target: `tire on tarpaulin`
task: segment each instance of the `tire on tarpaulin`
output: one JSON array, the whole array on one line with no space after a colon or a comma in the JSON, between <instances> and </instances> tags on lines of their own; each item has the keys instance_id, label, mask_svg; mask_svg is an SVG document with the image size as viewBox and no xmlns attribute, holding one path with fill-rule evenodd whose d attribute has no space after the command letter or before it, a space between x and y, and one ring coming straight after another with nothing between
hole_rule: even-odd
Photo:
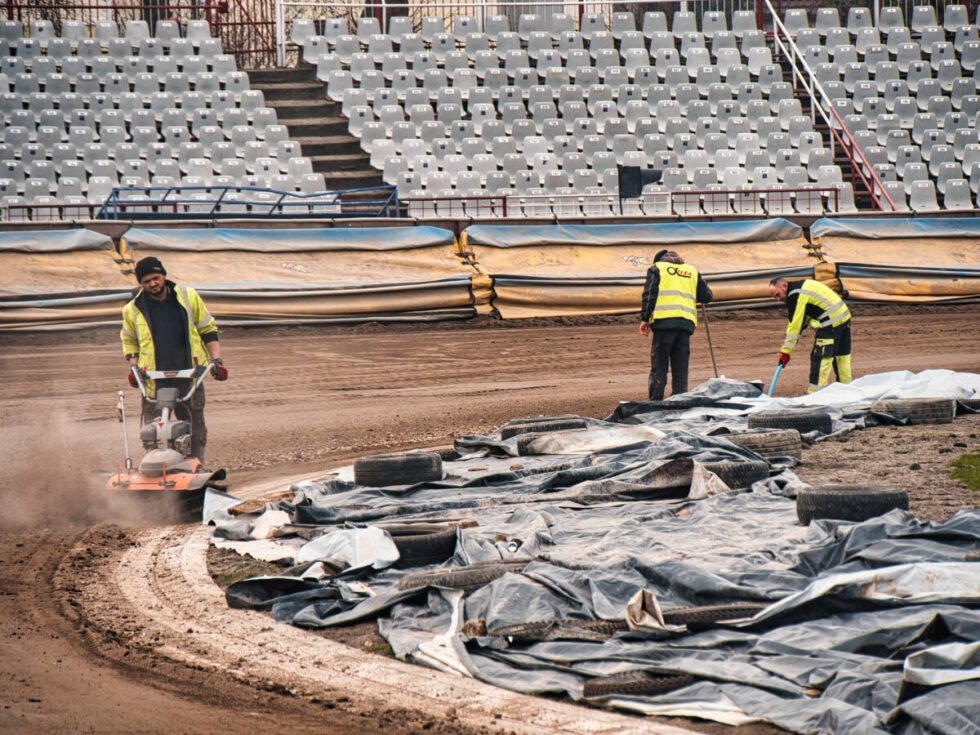
<instances>
[{"instance_id":1,"label":"tire on tarpaulin","mask_svg":"<svg viewBox=\"0 0 980 735\"><path fill-rule=\"evenodd\" d=\"M860 522L883 514L895 508L909 510L908 493L894 486L834 485L821 485L798 490L796 503L797 515L800 523L807 526L812 520L827 519Z\"/></svg>"},{"instance_id":2,"label":"tire on tarpaulin","mask_svg":"<svg viewBox=\"0 0 980 735\"><path fill-rule=\"evenodd\" d=\"M442 479L442 460L439 454L434 452L412 452L408 453L381 454L358 458L354 464L354 478L356 484L374 487L384 487L394 485L407 485Z\"/></svg>"},{"instance_id":3,"label":"tire on tarpaulin","mask_svg":"<svg viewBox=\"0 0 980 735\"><path fill-rule=\"evenodd\" d=\"M802 434L812 431L817 431L822 434L830 434L832 430L832 419L826 411L809 409L807 410L791 410L767 412L753 414L748 417L747 425L749 429L760 428L785 429L795 429Z\"/></svg>"},{"instance_id":4,"label":"tire on tarpaulin","mask_svg":"<svg viewBox=\"0 0 980 735\"><path fill-rule=\"evenodd\" d=\"M528 559L524 560L480 562L459 568L426 570L405 575L398 583L399 589L410 589L433 586L472 591L492 582L507 573L521 570L534 560Z\"/></svg>"},{"instance_id":5,"label":"tire on tarpaulin","mask_svg":"<svg viewBox=\"0 0 980 735\"><path fill-rule=\"evenodd\" d=\"M966 414L972 412L980 412L980 398L970 398L968 399L957 399L957 415ZM969 410L960 410L964 408Z\"/></svg>"},{"instance_id":6,"label":"tire on tarpaulin","mask_svg":"<svg viewBox=\"0 0 980 735\"><path fill-rule=\"evenodd\" d=\"M871 413L884 415L907 421L908 424L928 424L951 423L955 414L955 400L947 398L924 398L892 399L886 399L873 402L870 407Z\"/></svg>"},{"instance_id":7,"label":"tire on tarpaulin","mask_svg":"<svg viewBox=\"0 0 980 735\"><path fill-rule=\"evenodd\" d=\"M734 603L678 608L663 611L664 623L678 625L701 625L751 617L766 607L766 604L745 602L743 603Z\"/></svg>"},{"instance_id":8,"label":"tire on tarpaulin","mask_svg":"<svg viewBox=\"0 0 980 735\"><path fill-rule=\"evenodd\" d=\"M458 529L454 526L441 526L429 524L420 524L414 527L410 524L381 526L391 537L400 555L399 560L393 565L397 568L408 568L440 563L449 560L455 553Z\"/></svg>"},{"instance_id":9,"label":"tire on tarpaulin","mask_svg":"<svg viewBox=\"0 0 980 735\"><path fill-rule=\"evenodd\" d=\"M778 457L784 457L789 456L798 459L802 459L802 443L799 431L792 429L774 429L722 435L725 439L751 450L768 460Z\"/></svg>"},{"instance_id":10,"label":"tire on tarpaulin","mask_svg":"<svg viewBox=\"0 0 980 735\"><path fill-rule=\"evenodd\" d=\"M649 696L666 693L694 683L695 679L689 675L657 675L645 671L640 670L614 674L607 676L593 678L585 682L583 689L583 695L587 698L591 698L618 694L633 695L645 695Z\"/></svg>"},{"instance_id":11,"label":"tire on tarpaulin","mask_svg":"<svg viewBox=\"0 0 980 735\"><path fill-rule=\"evenodd\" d=\"M524 433L544 433L574 429L582 429L587 428L586 422L580 418L571 418L567 419L560 419L510 424L502 426L500 430L501 439L507 439Z\"/></svg>"},{"instance_id":12,"label":"tire on tarpaulin","mask_svg":"<svg viewBox=\"0 0 980 735\"><path fill-rule=\"evenodd\" d=\"M753 460L737 461L729 461L716 461L703 463L704 468L714 473L730 488L737 489L750 487L754 482L768 478L769 474L769 464L764 461Z\"/></svg>"}]
</instances>

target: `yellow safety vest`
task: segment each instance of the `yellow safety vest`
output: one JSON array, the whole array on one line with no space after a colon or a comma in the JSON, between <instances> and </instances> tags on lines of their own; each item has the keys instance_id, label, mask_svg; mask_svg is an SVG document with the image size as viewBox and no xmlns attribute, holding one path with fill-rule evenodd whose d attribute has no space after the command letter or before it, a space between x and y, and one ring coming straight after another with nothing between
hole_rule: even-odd
<instances>
[{"instance_id":1,"label":"yellow safety vest","mask_svg":"<svg viewBox=\"0 0 980 735\"><path fill-rule=\"evenodd\" d=\"M795 348L806 320L808 325L815 330L827 327L835 327L843 324L852 318L847 305L839 295L823 283L812 279L805 279L800 288L788 292L787 298L797 294L797 301L793 315L788 325L784 344L781 349L782 353L791 354ZM816 318L806 318L806 309L811 303L821 311Z\"/></svg>"},{"instance_id":2,"label":"yellow safety vest","mask_svg":"<svg viewBox=\"0 0 980 735\"><path fill-rule=\"evenodd\" d=\"M684 318L697 325L696 295L699 275L697 269L691 265L659 262L655 264L660 273L659 289L655 306L650 319L651 324L658 320L674 318Z\"/></svg>"},{"instance_id":3,"label":"yellow safety vest","mask_svg":"<svg viewBox=\"0 0 980 735\"><path fill-rule=\"evenodd\" d=\"M211 360L200 336L218 332L214 319L208 311L203 301L192 287L171 284L177 299L187 315L191 358L196 364L207 365ZM155 350L152 333L144 315L136 305L136 301L143 293L142 288L134 298L124 306L122 311L123 323L121 331L122 350L124 354L138 353L138 366L145 370L156 370ZM155 396L155 381L147 381L148 392L151 397Z\"/></svg>"}]
</instances>

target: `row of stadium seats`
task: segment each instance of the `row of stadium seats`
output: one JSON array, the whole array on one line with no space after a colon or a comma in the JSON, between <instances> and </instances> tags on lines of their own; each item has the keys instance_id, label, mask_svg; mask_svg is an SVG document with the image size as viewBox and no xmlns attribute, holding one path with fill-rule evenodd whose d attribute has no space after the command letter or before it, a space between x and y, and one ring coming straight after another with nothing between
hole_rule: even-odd
<instances>
[{"instance_id":1,"label":"row of stadium seats","mask_svg":"<svg viewBox=\"0 0 980 735\"><path fill-rule=\"evenodd\" d=\"M160 20L152 37L144 21L131 21L121 36L115 23L99 22L90 38L81 23L63 21L61 37L46 20L32 22L26 39L19 21L0 23L0 148L0 200L14 213L29 205L41 216L57 215L44 207L53 203L99 204L118 186L195 187L255 186L307 193L324 190L324 180L278 120L274 109L266 106L263 92L251 89L248 74L237 69L233 56L224 55L204 22L190 21L183 36L177 23ZM193 192L194 199L211 195L204 189Z\"/></svg>"},{"instance_id":2,"label":"row of stadium seats","mask_svg":"<svg viewBox=\"0 0 980 735\"><path fill-rule=\"evenodd\" d=\"M28 40L38 42L46 47L61 40L67 41L72 47L81 47L89 37L85 23L80 20L67 19L61 21L61 33L57 35L53 22L47 19L33 19L26 28L19 19L0 20L0 39L14 46ZM141 20L127 20L124 34L120 36L118 23L110 20L96 20L92 38L105 47L113 41L121 38L127 41L131 47L137 47L142 42L151 38L159 42L168 43L182 39L179 23L172 20L159 20L156 24L155 34L151 36L148 22ZM213 39L207 21L201 20L188 20L185 26L184 38L196 46Z\"/></svg>"},{"instance_id":3,"label":"row of stadium seats","mask_svg":"<svg viewBox=\"0 0 980 735\"><path fill-rule=\"evenodd\" d=\"M471 19L457 18L450 35L439 20L424 23L425 33L409 32L401 21L385 35L374 19L361 19L354 35L338 22L329 30L312 22L295 26L293 38L350 121L349 127L387 180L406 192L542 187L550 193L566 185L586 187L588 182L579 167L600 172L618 164L664 169L663 187L834 185L843 182L826 140L813 129L764 36L744 15L729 30L721 13L705 13L699 28L690 14L677 13L669 30L663 12L647 13L640 32L629 14L616 14L608 29L597 15L586 18L578 31L563 17L556 28L540 17L522 16L516 33L498 17L483 31ZM854 132L880 133L872 92L882 93L881 145L860 134L858 140L872 148L868 160L886 183L898 181L902 191L900 207L912 193L917 207L923 199L922 174L944 194L948 182L976 193L972 159L963 169L967 148L978 143L974 113L980 103L972 56L977 29L951 7L949 31L916 12L916 37L890 14L875 28L866 9L854 9L843 27L835 8L818 11L813 27L804 13L788 12L784 18L809 63L817 66L838 114ZM927 128L939 154L934 165L909 143L898 160L899 134L886 146L890 129ZM901 86L911 67L916 93ZM698 165L706 156L722 165Z\"/></svg>"},{"instance_id":4,"label":"row of stadium seats","mask_svg":"<svg viewBox=\"0 0 980 735\"><path fill-rule=\"evenodd\" d=\"M423 16L417 33L412 19L407 16L391 16L386 33L376 17L358 17L355 32L358 39L366 44L372 36L385 34L397 43L406 37L417 36L427 44L438 43L440 36L450 35L461 42L468 34L481 32L493 38L515 31L526 43L534 33L547 33L556 39L564 33L579 32L587 39L598 33L609 32L616 40L638 30L632 12L614 12L608 25L601 13L583 13L577 26L569 14L558 12L547 16L530 13L521 14L516 28L512 28L507 15L489 15L482 25L474 16L460 15L455 17L449 34L441 17ZM872 29L885 32L906 26L900 7L883 7L876 27L869 7L850 7L843 26L838 7L817 8L812 26L806 9L796 8L786 10L783 17L784 25L793 38L810 29L823 36L843 28L855 39L862 31ZM699 32L709 39L720 33L731 32L737 37L759 30L754 10L735 10L730 28L725 12L716 10L704 11L699 22L695 12L680 10L672 13L670 27L664 11L646 11L639 32L648 39L668 30L678 39L688 33ZM917 6L913 8L910 28L915 34L939 26L951 34L971 23L966 5L945 5L941 27L934 6ZM297 18L291 24L290 42L302 46L311 38L318 36L331 43L341 36L349 35L351 29L346 18L328 18L324 20ZM980 7L976 21L980 25Z\"/></svg>"}]
</instances>

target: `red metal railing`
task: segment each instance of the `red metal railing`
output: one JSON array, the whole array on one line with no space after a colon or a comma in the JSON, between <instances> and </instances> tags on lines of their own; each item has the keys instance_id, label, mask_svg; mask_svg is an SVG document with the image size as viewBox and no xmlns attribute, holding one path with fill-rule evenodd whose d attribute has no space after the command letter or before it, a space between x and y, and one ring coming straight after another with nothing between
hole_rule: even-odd
<instances>
[{"instance_id":1,"label":"red metal railing","mask_svg":"<svg viewBox=\"0 0 980 735\"><path fill-rule=\"evenodd\" d=\"M60 36L63 20L80 20L85 24L90 35L94 35L95 21L115 20L121 34L125 33L126 22L133 20L145 20L153 36L157 22L164 20L175 20L183 26L188 20L207 20L213 36L221 39L224 52L235 56L239 69L274 66L275 62L275 0L204 0L200 2L148 3L135 2L55 3L50 2L30 3L19 0L9 0L4 3L6 19L19 20L26 25L34 20L50 20Z\"/></svg>"},{"instance_id":2,"label":"red metal railing","mask_svg":"<svg viewBox=\"0 0 980 735\"><path fill-rule=\"evenodd\" d=\"M773 28L773 39L777 49L789 60L793 71L794 87L800 86L809 94L811 105L811 115L818 111L827 124L832 140L841 146L849 160L853 186L855 178L860 181L864 190L870 195L873 209L885 210L878 196L883 196L891 211L897 210L896 206L858 144L837 111L830 102L830 98L818 80L793 39L783 24L770 0L763 0L761 4L767 8L770 14Z\"/></svg>"}]
</instances>

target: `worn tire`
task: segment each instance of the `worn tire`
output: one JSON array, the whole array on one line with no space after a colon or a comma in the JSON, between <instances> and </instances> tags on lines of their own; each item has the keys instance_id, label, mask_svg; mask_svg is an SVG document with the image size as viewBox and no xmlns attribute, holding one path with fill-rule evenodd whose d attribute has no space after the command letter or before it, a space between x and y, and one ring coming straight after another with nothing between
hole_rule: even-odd
<instances>
[{"instance_id":1,"label":"worn tire","mask_svg":"<svg viewBox=\"0 0 980 735\"><path fill-rule=\"evenodd\" d=\"M462 568L452 569L437 569L411 573L400 579L398 585L400 589L411 589L429 586L436 586L471 591L479 588L491 582L509 572L519 571L529 564L530 560L490 562L472 564Z\"/></svg>"},{"instance_id":2,"label":"worn tire","mask_svg":"<svg viewBox=\"0 0 980 735\"><path fill-rule=\"evenodd\" d=\"M500 428L500 434L502 439L507 439L521 434L532 433L544 433L572 429L581 429L586 428L586 422L580 418L570 418L568 419L560 419L527 423L518 423L505 425Z\"/></svg>"},{"instance_id":3,"label":"worn tire","mask_svg":"<svg viewBox=\"0 0 980 735\"><path fill-rule=\"evenodd\" d=\"M561 415L542 415L512 419L505 422L502 426L507 426L542 423L549 423L557 421L562 421L581 418L580 416L572 414L563 414Z\"/></svg>"},{"instance_id":4,"label":"worn tire","mask_svg":"<svg viewBox=\"0 0 980 735\"><path fill-rule=\"evenodd\" d=\"M391 537L400 554L399 560L393 565L397 568L408 568L422 566L444 562L454 555L457 541L457 528L452 526L443 526L430 524L384 526Z\"/></svg>"},{"instance_id":5,"label":"worn tire","mask_svg":"<svg viewBox=\"0 0 980 735\"><path fill-rule=\"evenodd\" d=\"M517 452L519 456L526 456L529 454L527 450L530 444L542 434L534 432L530 433L519 435L517 439Z\"/></svg>"},{"instance_id":6,"label":"worn tire","mask_svg":"<svg viewBox=\"0 0 980 735\"><path fill-rule=\"evenodd\" d=\"M943 398L910 398L908 399L889 399L876 401L872 403L870 408L872 412L907 420L908 424L930 424L951 423L955 413L955 400Z\"/></svg>"},{"instance_id":7,"label":"worn tire","mask_svg":"<svg viewBox=\"0 0 980 735\"><path fill-rule=\"evenodd\" d=\"M779 457L789 456L798 459L802 459L802 442L799 431L792 429L774 429L753 432L739 433L727 435L724 438L751 450L768 460Z\"/></svg>"},{"instance_id":8,"label":"worn tire","mask_svg":"<svg viewBox=\"0 0 980 735\"><path fill-rule=\"evenodd\" d=\"M968 399L957 399L957 415L966 414L972 412L980 412L980 398L970 398ZM960 406L966 409L970 411L961 411Z\"/></svg>"},{"instance_id":9,"label":"worn tire","mask_svg":"<svg viewBox=\"0 0 980 735\"><path fill-rule=\"evenodd\" d=\"M563 619L561 620L531 622L500 626L488 630L488 635L498 637L508 637L520 641L537 641L580 638L590 640L604 640L629 629L625 620L605 620Z\"/></svg>"},{"instance_id":10,"label":"worn tire","mask_svg":"<svg viewBox=\"0 0 980 735\"><path fill-rule=\"evenodd\" d=\"M733 603L729 604L710 605L678 608L662 611L665 623L676 625L700 625L750 617L766 607L766 605L758 603Z\"/></svg>"},{"instance_id":11,"label":"worn tire","mask_svg":"<svg viewBox=\"0 0 980 735\"><path fill-rule=\"evenodd\" d=\"M669 692L694 683L695 678L688 675L657 675L642 671L632 671L601 677L596 677L585 682L583 689L583 695L587 698L591 698L618 694L633 695L655 695Z\"/></svg>"},{"instance_id":12,"label":"worn tire","mask_svg":"<svg viewBox=\"0 0 980 735\"><path fill-rule=\"evenodd\" d=\"M790 410L758 413L749 416L747 424L749 429L760 428L785 429L794 429L802 434L814 430L824 434L829 434L832 430L832 420L829 414L823 410Z\"/></svg>"},{"instance_id":13,"label":"worn tire","mask_svg":"<svg viewBox=\"0 0 980 735\"><path fill-rule=\"evenodd\" d=\"M717 461L704 463L704 467L715 474L732 489L749 488L754 482L768 478L769 474L769 466L767 462L754 460L744 461Z\"/></svg>"},{"instance_id":14,"label":"worn tire","mask_svg":"<svg viewBox=\"0 0 980 735\"><path fill-rule=\"evenodd\" d=\"M907 510L909 506L907 493L899 488L894 486L823 485L798 490L796 503L797 515L801 524L806 525L817 519L833 519L859 522L875 517L896 508Z\"/></svg>"},{"instance_id":15,"label":"worn tire","mask_svg":"<svg viewBox=\"0 0 980 735\"><path fill-rule=\"evenodd\" d=\"M436 452L416 452L408 453L382 454L358 458L354 464L355 484L374 487L383 487L393 485L408 485L442 479L442 459Z\"/></svg>"},{"instance_id":16,"label":"worn tire","mask_svg":"<svg viewBox=\"0 0 980 735\"><path fill-rule=\"evenodd\" d=\"M688 397L671 400L649 401L643 401L644 407L644 412L663 411L686 410L690 408L707 407L713 406L717 404L717 399L702 397Z\"/></svg>"}]
</instances>

